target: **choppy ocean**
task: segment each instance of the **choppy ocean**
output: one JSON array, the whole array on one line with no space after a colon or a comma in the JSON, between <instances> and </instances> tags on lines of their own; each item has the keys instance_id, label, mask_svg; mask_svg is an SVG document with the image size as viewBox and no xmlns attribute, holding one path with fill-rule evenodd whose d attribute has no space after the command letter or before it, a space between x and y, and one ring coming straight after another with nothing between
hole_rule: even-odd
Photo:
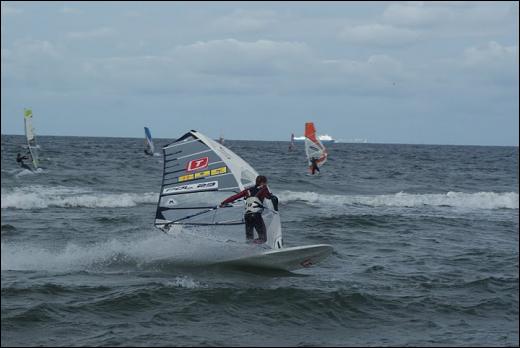
<instances>
[{"instance_id":1,"label":"choppy ocean","mask_svg":"<svg viewBox=\"0 0 520 348\"><path fill-rule=\"evenodd\" d=\"M24 141L22 136L1 136L1 346L40 345L70 346L223 345L259 346L316 345L479 345L510 346L519 344L519 232L518 147L340 144L329 145L329 160L318 177L307 176L303 143L294 152L287 152L288 142L226 141L226 145L269 178L271 190L279 196L285 246L327 243L334 245L334 254L319 266L292 273L254 272L208 267L212 255L210 245L216 250L221 246L209 233L200 238L174 238L152 227L162 174L162 157L146 157L143 152L144 138L40 137L42 173L28 174L16 166L15 157ZM156 152L170 140L158 139ZM188 261L204 259L196 265Z\"/></svg>"}]
</instances>

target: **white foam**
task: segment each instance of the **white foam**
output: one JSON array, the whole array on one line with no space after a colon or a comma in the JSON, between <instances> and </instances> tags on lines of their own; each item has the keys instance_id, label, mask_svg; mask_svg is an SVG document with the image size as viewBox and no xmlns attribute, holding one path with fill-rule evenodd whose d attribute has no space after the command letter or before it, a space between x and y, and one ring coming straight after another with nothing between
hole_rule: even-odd
<instances>
[{"instance_id":1,"label":"white foam","mask_svg":"<svg viewBox=\"0 0 520 348\"><path fill-rule=\"evenodd\" d=\"M24 169L22 170L14 176L19 177L29 175L34 175L37 173L27 169Z\"/></svg>"},{"instance_id":2,"label":"white foam","mask_svg":"<svg viewBox=\"0 0 520 348\"><path fill-rule=\"evenodd\" d=\"M177 277L172 281L166 282L164 285L168 287L178 287L191 289L198 288L202 287L200 283L186 276L182 276L184 277Z\"/></svg>"},{"instance_id":3,"label":"white foam","mask_svg":"<svg viewBox=\"0 0 520 348\"><path fill-rule=\"evenodd\" d=\"M35 245L1 242L1 270L40 270L61 272L66 271L99 271L103 272L121 268L126 269L161 269L174 267L178 265L197 265L211 263L233 255L234 251L240 252L242 246L228 245L217 240L202 239L184 235L167 235L156 230L147 232L143 239L129 240L114 239L88 245L80 245L71 242L62 248L54 250L40 246ZM180 286L190 286L187 281Z\"/></svg>"},{"instance_id":4,"label":"white foam","mask_svg":"<svg viewBox=\"0 0 520 348\"><path fill-rule=\"evenodd\" d=\"M12 174L16 173L20 171L19 169L13 169L7 170L1 169L1 172L8 173L8 174Z\"/></svg>"},{"instance_id":5,"label":"white foam","mask_svg":"<svg viewBox=\"0 0 520 348\"><path fill-rule=\"evenodd\" d=\"M2 189L1 202L1 208L34 209L40 209L53 206L60 207L85 207L89 208L108 207L129 207L144 203L156 203L158 198L157 193L98 193L87 189L74 187L32 185L31 186L19 187L12 189Z\"/></svg>"},{"instance_id":6,"label":"white foam","mask_svg":"<svg viewBox=\"0 0 520 348\"><path fill-rule=\"evenodd\" d=\"M302 201L310 205L323 207L324 206L344 206L361 204L371 206L411 207L432 206L447 206L472 209L499 209L503 208L514 209L519 209L519 198L518 193L512 192L497 193L493 192L481 192L475 193L453 192L452 191L442 194L413 194L400 192L395 194L381 195L336 195L320 194L313 192L305 192L281 191L279 195L281 200L286 202L295 201Z\"/></svg>"}]
</instances>

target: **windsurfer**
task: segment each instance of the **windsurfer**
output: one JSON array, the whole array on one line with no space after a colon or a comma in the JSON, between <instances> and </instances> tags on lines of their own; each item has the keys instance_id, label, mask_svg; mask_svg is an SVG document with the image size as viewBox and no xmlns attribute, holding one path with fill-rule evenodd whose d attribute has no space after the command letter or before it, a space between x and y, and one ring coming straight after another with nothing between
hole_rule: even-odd
<instances>
[{"instance_id":1,"label":"windsurfer","mask_svg":"<svg viewBox=\"0 0 520 348\"><path fill-rule=\"evenodd\" d=\"M315 171L320 172L320 170L317 163L317 159L314 157L312 157L311 160L311 167L310 165L311 174L314 175L315 173Z\"/></svg>"},{"instance_id":2,"label":"windsurfer","mask_svg":"<svg viewBox=\"0 0 520 348\"><path fill-rule=\"evenodd\" d=\"M246 210L244 215L246 235L246 241L250 242L252 241L257 244L262 244L266 242L267 238L266 226L262 217L262 213L264 206L262 204L265 198L269 199L270 198L276 211L278 208L278 199L269 190L267 186L267 178L262 175L257 176L255 186L244 190L224 200L220 205L220 208L242 197L246 197ZM254 229L256 229L258 236L258 238L254 240Z\"/></svg>"},{"instance_id":3,"label":"windsurfer","mask_svg":"<svg viewBox=\"0 0 520 348\"><path fill-rule=\"evenodd\" d=\"M27 160L30 158L25 155L23 156L19 153L18 152L16 160L18 164L19 164L21 168L27 169L31 171L33 170L26 164L22 162L25 160Z\"/></svg>"},{"instance_id":4,"label":"windsurfer","mask_svg":"<svg viewBox=\"0 0 520 348\"><path fill-rule=\"evenodd\" d=\"M145 136L144 145L145 143L144 153L149 156L153 156L154 154L154 147L150 131L147 127L144 127L145 132Z\"/></svg>"}]
</instances>

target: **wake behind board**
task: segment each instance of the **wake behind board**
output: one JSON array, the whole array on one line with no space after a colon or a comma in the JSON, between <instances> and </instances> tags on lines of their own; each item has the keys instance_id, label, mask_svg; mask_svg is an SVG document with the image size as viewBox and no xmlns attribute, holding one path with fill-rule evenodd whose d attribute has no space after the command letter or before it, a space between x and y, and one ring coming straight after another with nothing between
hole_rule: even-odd
<instances>
[{"instance_id":1,"label":"wake behind board","mask_svg":"<svg viewBox=\"0 0 520 348\"><path fill-rule=\"evenodd\" d=\"M301 246L272 250L249 256L219 262L218 264L222 265L247 268L261 268L265 269L290 271L310 267L325 259L331 254L333 249L331 245L324 244Z\"/></svg>"}]
</instances>

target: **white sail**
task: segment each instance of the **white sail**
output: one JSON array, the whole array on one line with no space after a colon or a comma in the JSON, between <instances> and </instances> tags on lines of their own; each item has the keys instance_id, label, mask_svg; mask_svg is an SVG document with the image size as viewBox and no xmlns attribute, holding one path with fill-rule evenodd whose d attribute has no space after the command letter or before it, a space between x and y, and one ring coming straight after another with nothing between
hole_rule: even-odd
<instances>
[{"instance_id":1,"label":"white sail","mask_svg":"<svg viewBox=\"0 0 520 348\"><path fill-rule=\"evenodd\" d=\"M37 170L39 163L38 150L38 146L36 142L36 139L33 126L32 125L32 119L33 115L31 109L24 109L24 115L25 133L27 141L28 148L31 155L31 160L35 170L36 168Z\"/></svg>"},{"instance_id":2,"label":"white sail","mask_svg":"<svg viewBox=\"0 0 520 348\"><path fill-rule=\"evenodd\" d=\"M219 204L228 197L254 185L258 173L245 161L229 149L204 135L192 130L167 146L163 147L164 161L163 180L155 220L155 225L160 228L167 229L176 225L195 226L211 226L215 229L225 227L226 233L235 228L234 233L238 240L244 240L244 205L242 201L223 208L218 208ZM275 249L282 246L280 221L278 213L273 210L270 201L266 199L263 215L268 234L268 244Z\"/></svg>"},{"instance_id":3,"label":"white sail","mask_svg":"<svg viewBox=\"0 0 520 348\"><path fill-rule=\"evenodd\" d=\"M317 164L321 167L326 161L328 156L327 151L320 139L316 137L316 133L314 125L311 121L305 124L305 149L309 165L311 165L311 159L315 157Z\"/></svg>"}]
</instances>

